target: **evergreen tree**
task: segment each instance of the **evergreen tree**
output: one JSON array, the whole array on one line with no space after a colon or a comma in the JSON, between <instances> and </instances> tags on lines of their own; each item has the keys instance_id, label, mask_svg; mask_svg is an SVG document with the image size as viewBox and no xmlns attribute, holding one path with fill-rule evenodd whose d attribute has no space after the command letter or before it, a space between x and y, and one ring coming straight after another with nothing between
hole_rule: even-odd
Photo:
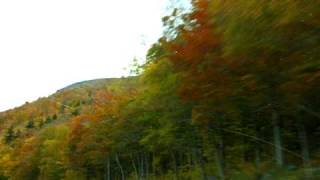
<instances>
[{"instance_id":1,"label":"evergreen tree","mask_svg":"<svg viewBox=\"0 0 320 180\"><path fill-rule=\"evenodd\" d=\"M14 128L15 127L11 126L6 130L6 132L4 136L4 140L6 144L10 144L15 138Z\"/></svg>"}]
</instances>

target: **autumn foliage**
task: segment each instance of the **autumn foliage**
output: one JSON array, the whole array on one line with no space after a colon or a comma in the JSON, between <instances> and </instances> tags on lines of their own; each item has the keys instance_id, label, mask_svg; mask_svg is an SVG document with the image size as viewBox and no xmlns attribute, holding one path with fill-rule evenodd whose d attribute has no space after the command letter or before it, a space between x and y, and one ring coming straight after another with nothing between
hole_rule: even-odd
<instances>
[{"instance_id":1,"label":"autumn foliage","mask_svg":"<svg viewBox=\"0 0 320 180\"><path fill-rule=\"evenodd\" d=\"M110 79L97 85L76 87L62 90L53 95L0 114L0 120L2 140L0 144L0 179L123 179L309 179L319 179L320 129L320 52L320 10L318 1L291 0L277 1L235 0L216 1L204 0L193 0L190 12L175 8L172 14L163 18L165 33L148 51L145 64L134 66L138 76L116 79Z\"/></svg>"}]
</instances>

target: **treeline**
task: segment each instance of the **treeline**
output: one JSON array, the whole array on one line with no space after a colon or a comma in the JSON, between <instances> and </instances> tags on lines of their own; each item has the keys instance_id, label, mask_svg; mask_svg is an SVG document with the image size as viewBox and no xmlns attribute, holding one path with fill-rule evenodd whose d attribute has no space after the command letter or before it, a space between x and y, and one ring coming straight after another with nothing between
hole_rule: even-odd
<instances>
[{"instance_id":1,"label":"treeline","mask_svg":"<svg viewBox=\"0 0 320 180\"><path fill-rule=\"evenodd\" d=\"M280 1L230 0L220 1L198 0L192 2L193 10L187 13L176 8L171 15L163 18L164 25L166 29L163 37L150 48L144 65L135 67L138 77L120 81L102 89L87 93L85 102L72 106L66 106L71 115L67 117L63 111L56 111L58 122L62 115L69 120L61 123L52 123L28 136L23 136L10 143L4 142L1 148L0 170L4 179L123 179L315 179L319 178L320 145L318 140L320 136L320 7L319 1L287 0ZM73 113L76 107L77 113Z\"/></svg>"}]
</instances>

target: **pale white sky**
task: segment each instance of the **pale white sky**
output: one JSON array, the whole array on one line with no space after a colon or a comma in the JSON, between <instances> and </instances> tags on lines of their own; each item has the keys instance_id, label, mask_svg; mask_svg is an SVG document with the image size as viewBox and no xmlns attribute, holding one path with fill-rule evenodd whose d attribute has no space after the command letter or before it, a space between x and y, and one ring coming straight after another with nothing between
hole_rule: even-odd
<instances>
[{"instance_id":1,"label":"pale white sky","mask_svg":"<svg viewBox=\"0 0 320 180\"><path fill-rule=\"evenodd\" d=\"M149 46L159 38L162 32L161 18L165 14L166 0L0 0L0 106L0 111L5 110L53 93L57 90L75 82L97 78L118 77L128 73L123 69L128 66L134 57L144 57L145 53Z\"/></svg>"}]
</instances>

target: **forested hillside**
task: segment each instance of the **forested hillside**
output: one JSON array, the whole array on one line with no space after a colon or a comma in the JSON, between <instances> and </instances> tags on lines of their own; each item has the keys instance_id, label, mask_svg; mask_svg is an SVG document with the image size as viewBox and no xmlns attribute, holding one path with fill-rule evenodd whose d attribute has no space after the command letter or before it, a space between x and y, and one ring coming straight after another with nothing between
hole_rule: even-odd
<instances>
[{"instance_id":1,"label":"forested hillside","mask_svg":"<svg viewBox=\"0 0 320 180\"><path fill-rule=\"evenodd\" d=\"M202 0L193 0L191 12L184 11L179 8L174 9L172 14L163 18L165 30L162 38L149 49L145 64L134 66L135 77L94 81L77 84L66 88L47 98L43 98L15 109L0 114L0 122L2 139L0 145L0 173L2 179L63 179L70 180L93 179L168 179L185 180L202 179L206 180L219 179L269 179L320 179L320 2L316 0L285 0L281 1L233 0L218 1Z\"/></svg>"}]
</instances>

